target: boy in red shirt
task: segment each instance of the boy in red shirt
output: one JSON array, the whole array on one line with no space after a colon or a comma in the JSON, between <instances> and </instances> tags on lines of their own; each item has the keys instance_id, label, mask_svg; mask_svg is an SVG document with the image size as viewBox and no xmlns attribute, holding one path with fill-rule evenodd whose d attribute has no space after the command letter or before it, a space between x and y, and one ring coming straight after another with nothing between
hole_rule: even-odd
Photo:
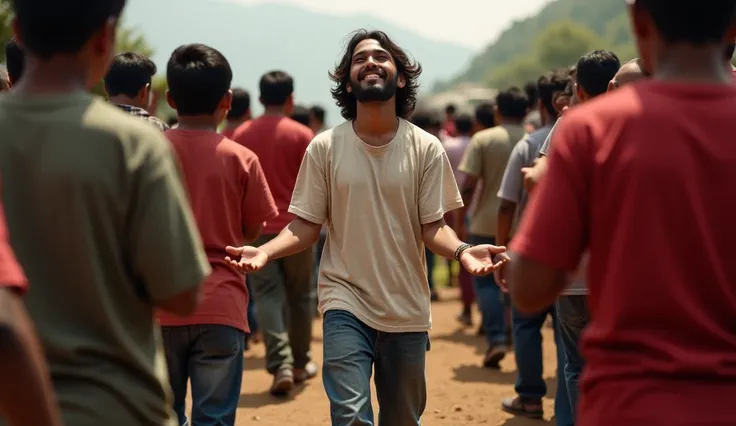
<instances>
[{"instance_id":1,"label":"boy in red shirt","mask_svg":"<svg viewBox=\"0 0 736 426\"><path fill-rule=\"evenodd\" d=\"M736 187L736 149L731 141L736 129L736 91L729 71L723 65L723 51L736 32L733 23L736 0L710 1L706 7L690 0L629 0L634 31L645 68L653 70L653 79L632 84L571 110L565 115L551 146L547 174L536 190L513 244L510 291L517 308L530 313L551 304L566 285L565 273L576 268L583 252L589 250L588 284L591 321L582 337L582 353L587 363L583 376L578 421L581 426L718 425L736 424L736 413L731 406L736 390L736 268L734 254L736 197L730 196Z\"/></svg>"},{"instance_id":2,"label":"boy in red shirt","mask_svg":"<svg viewBox=\"0 0 736 426\"><path fill-rule=\"evenodd\" d=\"M217 128L230 109L232 96L230 89L232 71L225 57L215 49L199 44L183 45L173 52L167 67L169 91L167 95L170 106L177 111L179 126L166 133L179 158L194 214L213 273L204 283L202 303L192 316L181 318L162 313L159 317L162 329L170 380L174 395L174 409L181 425L186 424L185 406L187 379L191 380L193 399L192 424L210 424L233 425L242 381L244 338L249 329L246 318L248 296L242 275L224 261L224 247L232 242L253 241L259 236L263 222L276 217L277 211L258 159L253 152L217 133Z\"/></svg>"}]
</instances>

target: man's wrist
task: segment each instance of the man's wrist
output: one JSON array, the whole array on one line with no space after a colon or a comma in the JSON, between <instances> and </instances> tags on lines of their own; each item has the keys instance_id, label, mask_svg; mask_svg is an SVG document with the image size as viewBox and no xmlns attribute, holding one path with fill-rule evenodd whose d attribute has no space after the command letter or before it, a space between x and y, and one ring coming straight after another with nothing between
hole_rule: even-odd
<instances>
[{"instance_id":1,"label":"man's wrist","mask_svg":"<svg viewBox=\"0 0 736 426\"><path fill-rule=\"evenodd\" d=\"M474 246L471 244L465 243L461 243L456 249L454 253L454 259L460 262L460 258L465 251Z\"/></svg>"}]
</instances>

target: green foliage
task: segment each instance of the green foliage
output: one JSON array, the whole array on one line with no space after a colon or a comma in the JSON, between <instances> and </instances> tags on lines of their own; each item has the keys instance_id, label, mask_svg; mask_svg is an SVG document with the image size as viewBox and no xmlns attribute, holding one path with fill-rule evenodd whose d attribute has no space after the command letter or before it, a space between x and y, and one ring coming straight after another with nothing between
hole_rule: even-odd
<instances>
[{"instance_id":1,"label":"green foliage","mask_svg":"<svg viewBox=\"0 0 736 426\"><path fill-rule=\"evenodd\" d=\"M624 2L612 0L555 0L545 6L537 15L515 22L500 35L498 39L472 60L467 70L453 81L455 83L465 81L481 82L492 87L501 87L511 85L520 85L526 82L535 80L543 73L553 68L572 66L582 54L595 49L612 49L624 62L636 57Z\"/></svg>"},{"instance_id":2,"label":"green foliage","mask_svg":"<svg viewBox=\"0 0 736 426\"><path fill-rule=\"evenodd\" d=\"M11 38L12 34L12 29L11 25L12 13L11 7L10 0L0 0L0 42L2 42L2 45L0 49L0 62L5 62L4 44Z\"/></svg>"}]
</instances>

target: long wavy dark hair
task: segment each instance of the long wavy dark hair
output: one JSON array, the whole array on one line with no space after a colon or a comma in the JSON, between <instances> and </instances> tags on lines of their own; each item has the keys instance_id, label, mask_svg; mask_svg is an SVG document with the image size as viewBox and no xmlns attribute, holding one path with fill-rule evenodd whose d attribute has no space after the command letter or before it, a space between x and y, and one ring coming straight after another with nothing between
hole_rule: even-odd
<instances>
[{"instance_id":1,"label":"long wavy dark hair","mask_svg":"<svg viewBox=\"0 0 736 426\"><path fill-rule=\"evenodd\" d=\"M350 72L353 54L358 44L367 39L376 40L391 56L395 63L398 75L403 76L405 80L405 86L397 89L395 98L396 102L396 116L407 119L414 110L416 103L416 98L419 86L418 78L422 71L421 65L409 58L406 52L390 39L386 33L377 30L371 31L361 29L352 33L350 40L340 61L328 75L335 84L331 91L332 96L336 102L337 106L341 108L341 115L347 120L355 120L357 112L357 101L354 95L347 90L350 80Z\"/></svg>"}]
</instances>

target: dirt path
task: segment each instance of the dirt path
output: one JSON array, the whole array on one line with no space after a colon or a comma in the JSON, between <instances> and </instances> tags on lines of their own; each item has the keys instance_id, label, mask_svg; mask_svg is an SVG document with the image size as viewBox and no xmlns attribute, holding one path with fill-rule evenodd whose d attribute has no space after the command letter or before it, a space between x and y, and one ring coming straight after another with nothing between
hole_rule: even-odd
<instances>
[{"instance_id":1,"label":"dirt path","mask_svg":"<svg viewBox=\"0 0 736 426\"><path fill-rule=\"evenodd\" d=\"M511 417L500 410L500 399L514 395L513 384L516 376L513 352L503 360L501 372L482 368L480 364L485 343L483 339L474 335L475 328L462 330L455 318L460 309L456 288L441 291L443 301L433 304L433 329L431 333L432 347L427 357L428 403L422 422L423 426L495 425L516 426L538 426L555 423L549 421L553 411L555 363L554 347L551 328L544 328L544 365L548 388L548 396L544 399L545 422ZM264 369L264 346L260 343L246 353L245 368L237 422L238 426L253 425L272 426L295 425L306 426L329 425L329 405L319 377L299 388L288 399L277 399L267 394L271 379ZM318 363L322 360L321 321L315 321L314 328L313 356ZM374 410L378 410L374 394ZM477 313L474 320L477 325L479 319Z\"/></svg>"}]
</instances>

